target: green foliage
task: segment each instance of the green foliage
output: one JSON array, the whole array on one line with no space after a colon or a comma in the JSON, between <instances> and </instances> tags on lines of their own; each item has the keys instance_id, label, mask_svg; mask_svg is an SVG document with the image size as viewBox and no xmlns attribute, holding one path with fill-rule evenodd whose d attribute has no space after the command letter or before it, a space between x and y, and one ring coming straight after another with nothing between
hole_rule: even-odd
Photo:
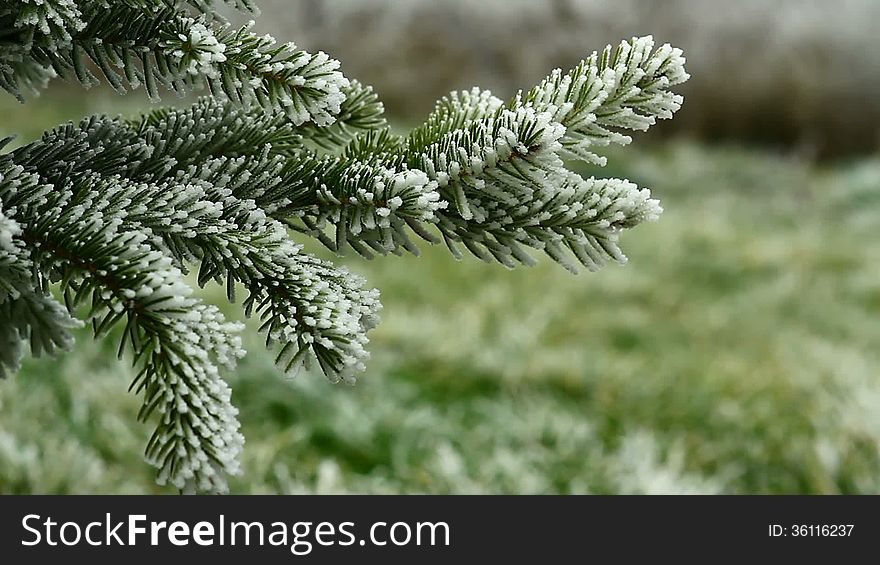
<instances>
[{"instance_id":1,"label":"green foliage","mask_svg":"<svg viewBox=\"0 0 880 565\"><path fill-rule=\"evenodd\" d=\"M242 354L237 325L196 297L185 274L194 267L199 287L213 281L224 285L229 302L244 288L243 311L256 316L278 366L288 373L316 364L331 381L351 381L366 368L368 333L378 322L378 291L365 289L363 279L305 252L289 238L287 227L312 236L338 254L350 246L363 256L418 251L409 232L433 243L442 239L457 256L460 243L479 258L510 266L534 263L525 248L541 250L573 272L576 260L592 270L625 258L617 243L621 231L658 217L661 209L649 192L626 180L586 178L570 169L563 158L600 162L586 147L628 140L620 129L643 129L678 110L682 98L667 90L687 79L680 50L638 37L595 55L566 75L556 71L534 90L504 103L478 90L445 98L424 125L408 136L395 136L384 121L382 105L370 88L344 77L326 53L313 55L219 21L208 2L67 0L20 0L0 14L0 87L19 97L43 84L31 76L72 78L89 87L101 75L117 92L142 85L153 100L161 87L178 92L206 85L212 95L185 109L162 109L131 120L95 116L48 131L38 140L0 155L2 314L20 316L2 338L4 369L17 369L21 342L29 339L34 355L70 346L74 317L90 321L95 338L115 330L117 356L129 354L137 370L130 388L142 395L141 420L154 419L157 426L146 447L147 460L159 469L159 480L187 490L223 491L227 474L237 474L243 438L220 367L231 368Z\"/></svg>"}]
</instances>

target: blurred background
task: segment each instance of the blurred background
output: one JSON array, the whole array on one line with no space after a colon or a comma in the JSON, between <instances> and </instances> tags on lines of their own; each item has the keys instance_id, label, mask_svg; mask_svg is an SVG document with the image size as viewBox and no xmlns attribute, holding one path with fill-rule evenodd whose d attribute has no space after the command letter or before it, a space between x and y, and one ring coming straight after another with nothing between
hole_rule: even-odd
<instances>
[{"instance_id":1,"label":"blurred background","mask_svg":"<svg viewBox=\"0 0 880 565\"><path fill-rule=\"evenodd\" d=\"M372 362L356 387L333 386L317 373L281 378L251 325L245 337L250 352L230 379L245 432L244 474L231 482L236 493L880 493L880 113L880 51L874 47L880 4L872 0L743 0L737 3L714 0L263 0L257 29L341 59L345 73L377 88L396 128L415 125L447 91L481 84L504 98L535 83L555 67L566 68L607 43L648 33L685 49L692 80L682 88L686 104L676 117L610 154L608 167L583 173L627 178L652 189L666 210L661 219L622 236L631 263L573 277L550 260L514 271L468 258L458 263L443 249L425 249L422 258L341 259L383 292L383 323L372 334ZM162 492L140 455L151 430L134 422L139 399L125 392L133 372L116 361L113 341L95 342L84 332L75 351L56 359L28 359L22 373L0 384L0 493ZM47 127L91 113L130 113L149 107L142 91L126 97L59 84L25 106L0 93L0 136L18 132L18 144L34 138ZM221 304L223 289L207 288L206 298Z\"/></svg>"}]
</instances>

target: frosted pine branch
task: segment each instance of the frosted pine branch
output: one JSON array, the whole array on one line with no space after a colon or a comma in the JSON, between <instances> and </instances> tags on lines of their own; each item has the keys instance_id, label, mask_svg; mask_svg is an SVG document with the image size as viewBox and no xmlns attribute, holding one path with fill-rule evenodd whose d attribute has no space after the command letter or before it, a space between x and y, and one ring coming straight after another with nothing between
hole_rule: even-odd
<instances>
[{"instance_id":1,"label":"frosted pine branch","mask_svg":"<svg viewBox=\"0 0 880 565\"><path fill-rule=\"evenodd\" d=\"M109 84L120 92L143 85L151 98L158 100L160 86L180 93L207 86L213 95L226 97L241 104L257 104L270 111L280 109L297 125L312 121L319 126L332 123L346 97L343 91L350 83L338 70L340 64L323 53L310 54L289 43L277 45L275 39L267 35L259 36L249 31L252 24L236 29L202 15L190 14L180 3L161 0L109 3L103 0L51 0L47 1L19 0L7 9L0 9L0 29L19 40L0 60L0 87L21 98L24 90L33 90L35 81L28 75L72 77L89 87L99 81L86 63L91 62ZM198 2L202 10L209 9L209 3ZM18 74L26 79L22 85L17 79Z\"/></svg>"},{"instance_id":2,"label":"frosted pine branch","mask_svg":"<svg viewBox=\"0 0 880 565\"><path fill-rule=\"evenodd\" d=\"M631 142L632 138L618 130L647 130L658 119L670 119L681 106L683 98L667 89L685 82L688 78L681 50L666 44L654 50L654 39L650 36L622 42L615 50L610 45L600 54L594 53L568 73L556 70L526 95L519 94L512 104L523 104L553 115L553 119L566 127L566 133L562 141L565 157L604 165L605 160L591 151L592 147L613 143L625 145Z\"/></svg>"},{"instance_id":3,"label":"frosted pine branch","mask_svg":"<svg viewBox=\"0 0 880 565\"><path fill-rule=\"evenodd\" d=\"M200 285L220 283L233 303L242 288L244 315L259 316L266 340L283 372L316 365L331 381L353 382L366 367L368 332L378 323L379 297L361 278L307 254L291 236L313 237L338 254L350 248L365 257L418 250L413 236L510 267L535 262L529 251L541 251L573 272L579 263L592 271L625 258L618 241L620 232L657 218L662 209L649 192L625 180L582 177L567 168L566 158L603 164L595 148L630 141L624 130L641 130L677 111L682 99L669 89L687 79L680 50L665 45L655 49L652 38L636 38L591 56L567 74L556 70L537 87L506 102L480 89L448 95L423 124L406 135L397 135L386 123L378 96L368 87L342 76L335 61L223 23L210 0L18 0L0 5L0 87L21 99L57 76L91 85L99 77L120 91L143 85L154 99L162 88L180 92L206 86L211 95L184 109L162 109L131 119L96 116L50 130L39 139L0 157L0 376L16 371L25 344L35 356L71 347L73 329L86 320L98 338L120 327L119 356L130 358L138 370L131 388L143 398L139 418L156 423L145 453L161 480L184 490L224 492L228 475L237 473L243 441L228 387L220 375L243 355L237 333L241 327L195 297L184 276L192 268ZM250 0L232 0L231 5L254 11Z\"/></svg>"}]
</instances>

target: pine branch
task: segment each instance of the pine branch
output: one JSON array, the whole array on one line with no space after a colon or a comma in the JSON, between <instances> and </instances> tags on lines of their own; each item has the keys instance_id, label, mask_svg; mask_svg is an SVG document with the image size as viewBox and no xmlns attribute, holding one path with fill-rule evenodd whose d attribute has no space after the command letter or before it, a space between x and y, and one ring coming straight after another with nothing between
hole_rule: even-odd
<instances>
[{"instance_id":1,"label":"pine branch","mask_svg":"<svg viewBox=\"0 0 880 565\"><path fill-rule=\"evenodd\" d=\"M456 91L440 99L424 123L410 132L407 138L407 154L411 157L417 157L431 146L441 141L443 136L468 127L475 122L495 116L504 105L503 101L488 91L476 87L469 91Z\"/></svg>"},{"instance_id":2,"label":"pine branch","mask_svg":"<svg viewBox=\"0 0 880 565\"><path fill-rule=\"evenodd\" d=\"M187 415L200 409L187 403L220 386L212 383L219 376L208 355L213 354L225 363L232 362L230 351L238 352L225 336L230 331L217 313L188 298L189 291L167 257L150 247L142 231L118 231L111 228L134 227L119 202L124 201L137 208L130 196L137 186L126 192L118 179L83 176L39 215L50 220L37 223L31 231L24 230L23 240L49 257L39 270L57 273L71 308L91 296L93 306L89 314L97 336L127 317L127 324L120 350L128 343L143 366L133 386L146 392L141 418L146 418L157 406L163 416L147 450L148 459L161 469L160 477L180 486L193 479L201 490L223 490L224 484L218 470L232 472L238 432L233 410L221 407L228 402L228 389L220 389L214 420L190 422ZM268 342L281 342L278 360L288 371L311 353L329 377L348 379L363 369L365 332L373 324L378 305L374 291L361 291L362 281L308 256L288 257L277 251L297 252L276 223L275 241L244 241L251 235L267 232L239 224L240 240L232 242L219 229L210 236L226 243L224 251L209 257L210 247L195 229L192 236L203 248L201 280L218 264L230 278L244 282L252 292L244 308L261 313ZM220 453L210 445L190 447L189 442L214 439L220 433L233 453ZM109 229L99 221L87 224L94 233L80 227L84 213L96 218L113 218ZM205 453L211 458L211 467L198 463ZM182 392L172 385L180 379L186 384ZM209 344L193 341L198 337L218 342ZM151 216L137 220L150 227ZM165 328L174 323L173 334Z\"/></svg>"},{"instance_id":3,"label":"pine branch","mask_svg":"<svg viewBox=\"0 0 880 565\"><path fill-rule=\"evenodd\" d=\"M665 45L653 52L653 40L649 37L623 42L615 52L607 47L600 58L596 53L566 75L557 70L527 95L518 94L506 104L484 91L454 93L440 102L425 124L408 135L404 160L409 167L424 170L440 187L441 196L452 205L437 214L439 228L447 245L457 257L460 253L456 244L461 242L473 254L486 261L496 260L507 266L534 261L522 247L540 249L572 271L576 269L568 254L593 271L610 259L621 262L626 259L616 243L621 230L656 218L662 210L647 190L640 190L628 181L584 179L566 169L562 158L578 159L602 165L605 161L585 148L610 142L627 143L630 139L616 132L616 128L646 129L658 118L669 118L680 105L682 98L666 89L687 79L680 51ZM589 212L594 219L585 232L582 214ZM575 223L546 223L547 218L568 218Z\"/></svg>"},{"instance_id":4,"label":"pine branch","mask_svg":"<svg viewBox=\"0 0 880 565\"><path fill-rule=\"evenodd\" d=\"M620 132L621 129L645 131L659 119L670 119L681 106L683 97L668 90L686 81L689 77L684 68L685 60L680 49L664 44L655 50L653 38L649 36L621 42L615 50L608 45L601 54L595 53L564 75L559 68L526 95L519 94L510 102L511 106L525 105L553 115L553 119L566 127L566 133L562 141L565 157L604 165L605 160L591 151L591 147L612 144L626 145L632 141L631 137Z\"/></svg>"},{"instance_id":5,"label":"pine branch","mask_svg":"<svg viewBox=\"0 0 880 565\"><path fill-rule=\"evenodd\" d=\"M19 294L0 303L0 361L0 379L4 378L7 370L12 373L17 372L20 367L22 348L28 343L32 357L53 356L60 351L68 351L73 347L74 339L69 330L81 327L82 323L70 315L65 307L49 295L26 291Z\"/></svg>"},{"instance_id":6,"label":"pine branch","mask_svg":"<svg viewBox=\"0 0 880 565\"><path fill-rule=\"evenodd\" d=\"M119 352L129 349L141 368L131 387L144 394L144 402L139 417L144 420L157 411L158 426L146 450L147 459L160 469L160 482L169 481L181 488L191 486L201 490L224 491L226 475L238 473L238 455L243 443L228 387L220 377L217 364L231 366L242 353L239 339L233 335L240 326L224 322L219 312L190 297L191 291L169 258L151 247L144 232L122 230L120 221L103 222L105 214L110 214L108 201L94 197L108 192L98 177L81 177L62 185L55 185L39 205L39 217L21 224L20 238L31 250L44 282L59 280L69 310L88 302L88 312L96 337L107 333L112 327L125 321Z\"/></svg>"},{"instance_id":7,"label":"pine branch","mask_svg":"<svg viewBox=\"0 0 880 565\"><path fill-rule=\"evenodd\" d=\"M214 279L226 285L232 301L235 282L244 284L251 295L245 303L246 311L257 310L273 319L264 326L268 332L267 345L279 343L278 361L287 372L295 369L301 361L314 357L331 380L350 379L364 367L366 332L374 325L379 306L375 292L362 290L363 281L304 254L290 241L282 224L267 217L250 197L253 190L262 190L270 175L253 175L254 168L247 160L225 156L204 161L198 169L175 162L176 147L167 143L166 134L180 133L174 126L154 131L152 126L140 124L138 137L129 126L116 120L92 118L77 126L69 125L48 133L39 141L13 152L14 160L46 182L59 183L65 179L91 175L101 180L100 190L88 189L83 198L101 201L104 214L119 221L125 229L148 231L151 244L175 259L181 269L189 262L198 263L200 285ZM205 150L215 147L215 139L202 137L193 142ZM166 166L144 168L146 154ZM165 115L161 124L180 123L179 115ZM191 147L182 153L192 155Z\"/></svg>"},{"instance_id":8,"label":"pine branch","mask_svg":"<svg viewBox=\"0 0 880 565\"><path fill-rule=\"evenodd\" d=\"M35 293L31 274L34 268L25 245L19 238L22 233L20 225L14 220L4 215L0 206L0 378L4 378L7 371L14 373L19 369L23 343L30 343L31 356L38 357L45 353L52 356L59 350L67 350L72 346L73 338L69 330L81 325L78 320L73 319L64 307L47 294ZM7 184L7 179L0 174L0 184Z\"/></svg>"},{"instance_id":9,"label":"pine branch","mask_svg":"<svg viewBox=\"0 0 880 565\"><path fill-rule=\"evenodd\" d=\"M343 251L345 242L364 256L417 249L407 237L407 226L428 241L436 241L428 226L435 223L452 252L458 256L457 242L482 259L498 261L510 267L534 262L523 247L542 250L570 270L575 270L569 255L592 271L609 261L626 261L617 243L621 231L657 217L662 210L649 193L624 180L606 182L580 178L566 169L562 158L579 159L602 165L604 160L585 148L614 142L627 143L630 139L617 131L621 128L646 129L658 118L669 118L680 105L682 98L667 89L687 79L680 51L665 45L654 51L652 38L637 38L621 44L616 51L606 48L601 57L595 54L564 76L559 70L526 95L519 94L507 103L480 89L452 94L440 101L425 123L411 132L403 142L383 128L354 137L342 151L343 162L306 160L311 166L307 175L293 174L283 185L300 187L299 192L281 191L291 202L273 212L301 232L314 236L332 250ZM441 200L412 208L417 214L393 214L378 233L372 226L372 200L364 201L356 196L376 193L370 187L382 169L389 171L426 171L429 180L424 195L439 191ZM578 225L545 224L544 217L558 218L589 211L594 217L585 236ZM325 235L325 225L334 226L335 238ZM303 176L313 181L301 185Z\"/></svg>"},{"instance_id":10,"label":"pine branch","mask_svg":"<svg viewBox=\"0 0 880 565\"><path fill-rule=\"evenodd\" d=\"M298 129L298 133L319 148L330 152L339 151L353 141L359 134L377 131L387 128L387 123L384 116L384 106L370 86L365 86L353 79L350 85L342 90L345 100L342 105L334 123L328 126L322 127L311 124L307 124Z\"/></svg>"},{"instance_id":11,"label":"pine branch","mask_svg":"<svg viewBox=\"0 0 880 565\"><path fill-rule=\"evenodd\" d=\"M99 0L80 0L76 2L54 0L61 5L74 7L68 12L36 15L14 20L10 25L19 31L17 43L26 47L25 52L16 54L16 59L66 78L74 78L89 87L98 81L86 64L87 59L92 62L111 86L120 92L143 85L152 99L159 98L159 85L182 94L187 90L207 86L213 95L226 97L239 104L256 104L267 110L282 110L295 125L311 122L320 126L331 124L345 99L342 89L349 87L349 81L338 71L339 63L323 53L311 54L298 49L292 44L277 45L273 38L252 33L249 25L236 29L201 15L194 17L176 2L158 0L138 2L127 1L110 3ZM4 80L0 85L14 94L21 96L12 80ZM42 26L48 26L44 40L33 39ZM29 0L16 0L29 7ZM5 73L14 76L14 69Z\"/></svg>"},{"instance_id":12,"label":"pine branch","mask_svg":"<svg viewBox=\"0 0 880 565\"><path fill-rule=\"evenodd\" d=\"M0 305L8 300L17 298L21 293L32 285L30 278L33 266L28 257L27 251L17 238L21 232L21 227L15 220L4 215L2 203L0 201ZM12 183L4 177L0 177L0 185Z\"/></svg>"},{"instance_id":13,"label":"pine branch","mask_svg":"<svg viewBox=\"0 0 880 565\"><path fill-rule=\"evenodd\" d=\"M23 103L25 94L32 95L40 91L55 74L52 70L38 63L31 58L30 54L35 45L44 45L49 49L54 49L71 41L73 33L85 26L80 10L76 4L67 0L21 0L0 5L0 87L14 95Z\"/></svg>"},{"instance_id":14,"label":"pine branch","mask_svg":"<svg viewBox=\"0 0 880 565\"><path fill-rule=\"evenodd\" d=\"M214 96L183 110L161 109L131 121L95 117L48 132L39 140L0 157L0 376L18 367L24 341L35 355L69 347L76 315L90 321L96 338L122 326L119 354L130 353L139 370L131 388L144 395L139 418L157 421L145 453L161 478L185 489L223 491L227 474L237 473L242 440L228 388L219 376L219 366L231 367L242 353L234 324L194 298L183 277L188 267L196 267L200 286L217 280L234 302L236 287L245 288L244 313L260 317L268 346L276 347L276 363L286 371L315 362L332 381L350 381L365 368L367 333L378 320L378 291L366 289L362 279L306 254L289 238L288 227L315 238L337 253L351 247L364 256L418 251L410 231L431 242L443 240L457 254L459 243L479 257L512 266L533 261L527 250L540 250L573 271L576 261L592 270L625 258L617 244L620 232L657 217L661 210L649 192L624 180L584 178L566 169L564 158L603 163L592 148L630 140L621 130L643 129L677 110L682 100L668 89L687 79L680 51L642 37L592 56L568 74L556 71L537 87L506 102L477 89L444 97L424 124L405 137L393 134L384 119L382 105L370 88L343 78L336 62L223 23L208 0L16 0L0 6L0 87L20 96L56 75L92 83L91 64L117 91L143 84L153 98L161 86L180 92L206 85ZM239 8L251 8L250 0L229 0ZM63 306L52 297L53 289L64 295Z\"/></svg>"},{"instance_id":15,"label":"pine branch","mask_svg":"<svg viewBox=\"0 0 880 565\"><path fill-rule=\"evenodd\" d=\"M272 154L290 158L299 154L304 148L303 130L314 126L295 127L283 114L265 112L258 109L246 109L205 97L186 109L163 108L127 122L132 131L128 132L116 128L113 133L114 141L123 140L130 145L141 139L163 158L173 158L176 170L181 170L192 164L198 164L208 158L252 156L268 146ZM141 172L133 171L134 175L140 176ZM313 129L331 129L335 126Z\"/></svg>"}]
</instances>

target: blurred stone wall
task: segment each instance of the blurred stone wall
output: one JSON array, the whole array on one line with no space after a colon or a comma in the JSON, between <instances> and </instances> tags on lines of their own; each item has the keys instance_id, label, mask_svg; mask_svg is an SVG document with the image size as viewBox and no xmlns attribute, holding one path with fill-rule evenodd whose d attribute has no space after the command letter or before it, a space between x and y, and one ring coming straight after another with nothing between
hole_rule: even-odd
<instances>
[{"instance_id":1,"label":"blurred stone wall","mask_svg":"<svg viewBox=\"0 0 880 565\"><path fill-rule=\"evenodd\" d=\"M347 74L374 85L396 117L414 121L431 109L435 99L446 92L479 84L504 97L537 81L553 67L568 67L593 50L632 35L653 34L658 41L674 43L686 50L692 80L684 87L687 103L675 121L656 128L664 135L674 130L709 140L746 140L792 148L807 154L840 155L877 150L880 145L880 50L875 45L880 26L880 0L739 0L735 2L716 0L257 0L264 9L257 28L315 51L321 48L342 61Z\"/></svg>"}]
</instances>

